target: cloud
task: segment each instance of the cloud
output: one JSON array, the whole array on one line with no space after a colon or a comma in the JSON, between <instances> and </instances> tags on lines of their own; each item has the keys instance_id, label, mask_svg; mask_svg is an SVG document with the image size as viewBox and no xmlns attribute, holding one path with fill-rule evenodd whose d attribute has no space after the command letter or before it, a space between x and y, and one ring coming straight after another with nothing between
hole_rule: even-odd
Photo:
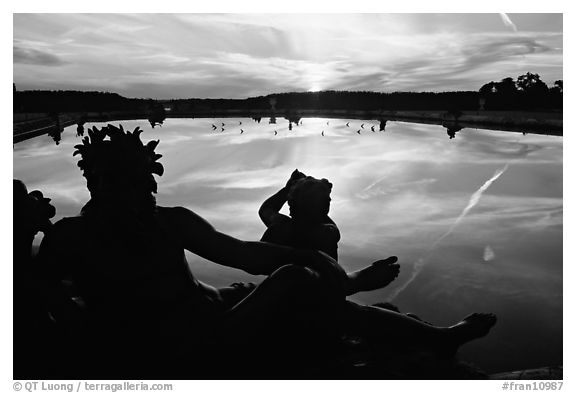
<instances>
[{"instance_id":1,"label":"cloud","mask_svg":"<svg viewBox=\"0 0 576 393\"><path fill-rule=\"evenodd\" d=\"M495 256L495 254L492 248L488 245L486 245L484 249L483 255L483 259L486 263L487 262L494 260Z\"/></svg>"},{"instance_id":2,"label":"cloud","mask_svg":"<svg viewBox=\"0 0 576 393\"><path fill-rule=\"evenodd\" d=\"M384 176L383 178L377 180L364 189L357 193L357 197L361 199L367 199L384 196L397 193L409 191L417 192L421 192L425 191L427 186L436 182L437 179L430 178L420 179L408 182L399 182L391 184L387 184L384 182L388 176Z\"/></svg>"},{"instance_id":3,"label":"cloud","mask_svg":"<svg viewBox=\"0 0 576 393\"><path fill-rule=\"evenodd\" d=\"M511 28L514 32L517 32L517 28L516 26L511 20L506 13L501 13L499 14L503 22L506 26Z\"/></svg>"},{"instance_id":4,"label":"cloud","mask_svg":"<svg viewBox=\"0 0 576 393\"><path fill-rule=\"evenodd\" d=\"M61 66L67 63L57 56L51 53L42 50L31 48L26 48L15 45L13 48L13 59L14 63L29 64L33 65L48 66Z\"/></svg>"},{"instance_id":5,"label":"cloud","mask_svg":"<svg viewBox=\"0 0 576 393\"><path fill-rule=\"evenodd\" d=\"M513 16L532 30L517 32L502 31L501 21L493 14L330 14L326 15L286 14L135 14L14 14L14 80L23 88L77 88L115 91L130 97L175 98L199 97L212 98L240 98L285 91L307 91L311 89L329 89L391 91L424 91L475 90L488 81L521 74L529 70L540 74L547 82L562 78L562 30L561 15ZM63 73L56 67L36 67L32 73L30 66L63 65L64 59L72 65ZM545 30L538 29L540 19L546 26Z\"/></svg>"}]
</instances>

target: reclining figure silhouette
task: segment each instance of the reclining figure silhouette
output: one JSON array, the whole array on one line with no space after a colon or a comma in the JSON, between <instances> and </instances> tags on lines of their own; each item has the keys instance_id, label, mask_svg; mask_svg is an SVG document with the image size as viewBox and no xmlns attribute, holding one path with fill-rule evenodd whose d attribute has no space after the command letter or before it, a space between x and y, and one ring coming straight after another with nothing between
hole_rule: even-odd
<instances>
[{"instance_id":1,"label":"reclining figure silhouette","mask_svg":"<svg viewBox=\"0 0 576 393\"><path fill-rule=\"evenodd\" d=\"M497 319L491 314L472 314L453 326L437 327L389 310L359 304L346 300L348 276L333 258L320 251L287 247L263 242L243 241L218 231L199 215L184 207L164 207L157 205L153 194L158 190L154 175L162 176L163 168L155 149L159 141L141 142L139 128L130 133L110 125L101 129L92 128L74 154L81 154L78 164L86 179L90 197L79 216L64 218L56 223L42 241L39 254L47 281L47 302L56 320L65 317L70 301L58 296L63 280L73 282L75 295L82 298L85 309L81 314L87 329L75 334L77 352L69 353L69 367L77 367L77 377L119 378L204 378L216 375L220 378L264 378L281 369L294 376L290 367L302 366L312 349L307 345L331 336L337 337L343 331L358 333L382 348L419 348L442 354L452 354L463 344L487 334ZM240 286L218 289L197 280L187 264L185 250L223 266L266 277L254 290L247 291ZM294 342L306 344L298 347L296 354L289 352Z\"/></svg>"}]
</instances>

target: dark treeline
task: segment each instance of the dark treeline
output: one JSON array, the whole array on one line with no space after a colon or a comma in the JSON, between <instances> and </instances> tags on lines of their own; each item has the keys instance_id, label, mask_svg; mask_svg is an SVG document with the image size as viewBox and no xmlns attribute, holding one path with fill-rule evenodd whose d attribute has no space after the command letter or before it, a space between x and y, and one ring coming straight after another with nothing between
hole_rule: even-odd
<instances>
[{"instance_id":1,"label":"dark treeline","mask_svg":"<svg viewBox=\"0 0 576 393\"><path fill-rule=\"evenodd\" d=\"M192 99L170 100L171 105L174 111L183 111L225 109L234 109L239 110L252 109L269 110L273 107L279 111L304 109L331 110L446 110L454 109L467 110L478 110L478 92L469 91L433 93L434 92L418 93L406 92L384 93L364 91L322 91L320 92L298 92L275 94L245 99Z\"/></svg>"},{"instance_id":2,"label":"dark treeline","mask_svg":"<svg viewBox=\"0 0 576 393\"><path fill-rule=\"evenodd\" d=\"M245 99L183 99L170 101L174 111L214 110L223 109L256 109L267 110L273 107L279 111L305 109L332 110L409 110L472 111L481 109L488 110L562 111L563 81L559 80L550 88L541 80L539 75L528 72L515 80L509 77L499 82L491 82L482 86L479 91L427 92L402 92L386 93L367 91L332 91L283 93Z\"/></svg>"},{"instance_id":3,"label":"dark treeline","mask_svg":"<svg viewBox=\"0 0 576 393\"><path fill-rule=\"evenodd\" d=\"M27 90L27 91L14 91L14 113L25 112L31 113L38 112L54 113L71 112L93 112L116 111L135 111L146 110L157 105L155 100L149 99L134 99L124 97L116 93L89 91L67 91Z\"/></svg>"},{"instance_id":4,"label":"dark treeline","mask_svg":"<svg viewBox=\"0 0 576 393\"><path fill-rule=\"evenodd\" d=\"M515 80L510 77L505 78L498 82L490 82L482 86L479 91L480 95L485 102L483 107L487 110L558 110L562 111L563 99L563 80L554 81L554 86L549 87L541 80L539 75L528 72L520 76Z\"/></svg>"},{"instance_id":5,"label":"dark treeline","mask_svg":"<svg viewBox=\"0 0 576 393\"><path fill-rule=\"evenodd\" d=\"M173 113L183 113L225 110L261 110L266 111L273 109L280 112L296 110L413 110L469 111L484 110L545 111L562 111L563 81L558 79L552 87L548 87L537 74L528 73L520 76L515 81L512 77L505 78L498 82L489 82L476 91L430 92L402 92L386 93L366 91L334 91L282 93L244 99L201 99L197 98L185 99L161 100L125 98L115 93L68 91L14 91L14 112L93 112L116 111L153 111L161 105L169 104Z\"/></svg>"}]
</instances>

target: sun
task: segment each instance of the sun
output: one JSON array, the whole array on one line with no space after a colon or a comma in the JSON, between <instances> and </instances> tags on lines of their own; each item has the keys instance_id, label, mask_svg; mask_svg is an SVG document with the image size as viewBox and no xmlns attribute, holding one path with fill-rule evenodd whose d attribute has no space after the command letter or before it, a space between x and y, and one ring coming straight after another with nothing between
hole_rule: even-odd
<instances>
[{"instance_id":1,"label":"sun","mask_svg":"<svg viewBox=\"0 0 576 393\"><path fill-rule=\"evenodd\" d=\"M317 84L313 84L308 90L308 92L319 92L321 89L321 87Z\"/></svg>"}]
</instances>

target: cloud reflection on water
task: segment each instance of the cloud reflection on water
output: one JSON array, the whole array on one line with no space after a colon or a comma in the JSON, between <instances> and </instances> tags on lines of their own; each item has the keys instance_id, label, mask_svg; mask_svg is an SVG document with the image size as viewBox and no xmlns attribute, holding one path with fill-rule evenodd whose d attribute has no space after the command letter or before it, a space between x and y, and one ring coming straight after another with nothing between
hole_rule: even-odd
<instances>
[{"instance_id":1,"label":"cloud reflection on water","mask_svg":"<svg viewBox=\"0 0 576 393\"><path fill-rule=\"evenodd\" d=\"M472 346L464 353L488 371L542 362L561 363L561 343L553 350L542 348L521 360L497 361L487 355L486 346L498 354L502 347L521 353L535 334L559 335L562 324L562 138L504 132L464 129L451 141L441 126L389 122L385 132L369 132L370 122L360 136L356 132L362 121L334 119L305 119L303 124L288 132L286 120L278 118L278 124L256 123L249 119L168 119L162 128L150 129L145 120L121 122L125 129L143 127L143 140L160 139L158 149L166 172L159 180L158 203L164 205L185 205L208 219L219 230L246 240L259 239L265 228L256 215L260 204L282 186L295 168L319 178L325 177L334 184L331 215L341 228L342 238L339 246L342 264L349 269L355 269L373 260L392 255L399 256L402 269L398 282L383 290L357 295L356 299L371 303L385 299L407 279L415 262L431 244L450 228L467 204L472 194L504 165L509 164L508 170L494 183L449 236L429 255L421 273L396 300L402 310L417 312L437 323L452 321L473 310L497 312L503 316L493 335L483 341L483 348ZM56 205L58 217L76 214L88 197L84 181L72 155L73 145L79 142L72 127L65 130L60 146L55 146L47 135L17 144L14 151L14 177L22 179L30 189L41 189ZM198 277L218 285L240 280L259 281L245 274L221 268L188 253L189 262ZM530 310L537 322L514 336L511 332L523 317L517 310ZM211 124L226 123L225 132L212 131ZM486 244L493 250L491 259L485 257Z\"/></svg>"}]
</instances>

